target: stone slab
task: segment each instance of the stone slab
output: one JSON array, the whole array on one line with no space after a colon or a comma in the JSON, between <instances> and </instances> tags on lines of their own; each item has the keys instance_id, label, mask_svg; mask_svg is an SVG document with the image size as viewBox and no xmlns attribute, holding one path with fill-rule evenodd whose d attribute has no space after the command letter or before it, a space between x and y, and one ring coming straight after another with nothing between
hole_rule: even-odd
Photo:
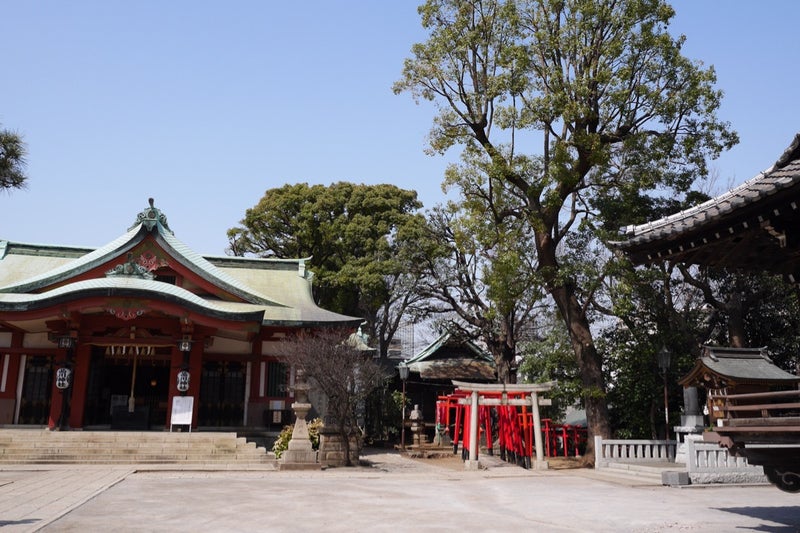
<instances>
[{"instance_id":1,"label":"stone slab","mask_svg":"<svg viewBox=\"0 0 800 533\"><path fill-rule=\"evenodd\" d=\"M662 481L662 485L672 486L676 486L689 485L690 481L689 474L684 471L665 471L661 473Z\"/></svg>"}]
</instances>

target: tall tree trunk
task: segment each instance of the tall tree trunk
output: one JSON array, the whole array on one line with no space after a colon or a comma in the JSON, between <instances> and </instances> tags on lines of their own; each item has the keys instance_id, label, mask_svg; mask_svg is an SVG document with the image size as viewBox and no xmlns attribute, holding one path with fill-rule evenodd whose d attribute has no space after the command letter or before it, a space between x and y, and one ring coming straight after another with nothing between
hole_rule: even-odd
<instances>
[{"instance_id":1,"label":"tall tree trunk","mask_svg":"<svg viewBox=\"0 0 800 533\"><path fill-rule=\"evenodd\" d=\"M516 349L508 344L506 335L501 335L497 337L491 337L487 343L488 348L494 360L499 383L508 384L517 383L516 362Z\"/></svg>"},{"instance_id":2,"label":"tall tree trunk","mask_svg":"<svg viewBox=\"0 0 800 533\"><path fill-rule=\"evenodd\" d=\"M594 459L594 436L610 437L609 415L606 400L605 380L602 371L602 360L596 349L586 313L578 301L574 287L569 280L562 279L556 257L556 242L550 238L549 234L536 236L539 264L549 291L567 328L580 373L587 419L588 441L584 460L592 463Z\"/></svg>"},{"instance_id":3,"label":"tall tree trunk","mask_svg":"<svg viewBox=\"0 0 800 533\"><path fill-rule=\"evenodd\" d=\"M733 294L724 309L728 314L728 323L729 341L731 346L739 348L745 347L745 342L744 313L742 300L740 294Z\"/></svg>"},{"instance_id":4,"label":"tall tree trunk","mask_svg":"<svg viewBox=\"0 0 800 533\"><path fill-rule=\"evenodd\" d=\"M602 373L602 360L595 347L588 320L572 290L565 286L550 290L568 329L573 350L575 354L581 378L589 435L589 447L593 448L593 436L600 436L608 438L610 433L609 415L606 400L606 395L604 377Z\"/></svg>"}]
</instances>

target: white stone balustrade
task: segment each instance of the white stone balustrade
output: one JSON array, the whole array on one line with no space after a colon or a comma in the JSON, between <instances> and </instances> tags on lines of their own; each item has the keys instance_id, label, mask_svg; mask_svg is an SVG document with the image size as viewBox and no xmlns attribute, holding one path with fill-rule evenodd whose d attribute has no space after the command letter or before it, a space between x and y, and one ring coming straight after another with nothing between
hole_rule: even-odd
<instances>
[{"instance_id":1,"label":"white stone balustrade","mask_svg":"<svg viewBox=\"0 0 800 533\"><path fill-rule=\"evenodd\" d=\"M731 455L727 448L722 447L715 443L710 443L696 442L689 440L686 442L687 446L686 466L689 473L702 472L717 472L721 471L762 473L762 467L754 465L749 465L745 458L736 457Z\"/></svg>"},{"instance_id":2,"label":"white stone balustrade","mask_svg":"<svg viewBox=\"0 0 800 533\"><path fill-rule=\"evenodd\" d=\"M612 462L674 462L677 440L638 440L616 439L605 439L595 435L595 468L601 468Z\"/></svg>"}]
</instances>

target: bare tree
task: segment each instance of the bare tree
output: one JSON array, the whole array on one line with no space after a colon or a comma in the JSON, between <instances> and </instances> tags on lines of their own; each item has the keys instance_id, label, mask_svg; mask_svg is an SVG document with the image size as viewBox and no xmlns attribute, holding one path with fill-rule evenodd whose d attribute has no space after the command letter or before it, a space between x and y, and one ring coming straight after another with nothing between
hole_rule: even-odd
<instances>
[{"instance_id":1,"label":"bare tree","mask_svg":"<svg viewBox=\"0 0 800 533\"><path fill-rule=\"evenodd\" d=\"M342 330L328 330L320 332L308 333L286 341L281 359L287 364L294 365L327 397L326 425L333 424L343 443L346 465L351 467L350 452L350 438L357 433L359 410L371 392L383 384L389 377L386 372L372 357L373 351L364 350L362 345L355 341L355 337Z\"/></svg>"}]
</instances>

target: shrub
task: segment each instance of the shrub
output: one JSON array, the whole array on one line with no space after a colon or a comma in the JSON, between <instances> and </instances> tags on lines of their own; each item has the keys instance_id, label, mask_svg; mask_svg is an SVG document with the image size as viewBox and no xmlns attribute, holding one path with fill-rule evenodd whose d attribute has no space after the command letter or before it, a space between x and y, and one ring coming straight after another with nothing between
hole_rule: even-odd
<instances>
[{"instance_id":1,"label":"shrub","mask_svg":"<svg viewBox=\"0 0 800 533\"><path fill-rule=\"evenodd\" d=\"M285 425L273 445L272 450L278 460L287 448L291 438L294 426L292 425ZM320 418L316 418L308 422L309 441L311 441L313 450L318 450L319 446L319 430L323 427L323 423Z\"/></svg>"}]
</instances>

